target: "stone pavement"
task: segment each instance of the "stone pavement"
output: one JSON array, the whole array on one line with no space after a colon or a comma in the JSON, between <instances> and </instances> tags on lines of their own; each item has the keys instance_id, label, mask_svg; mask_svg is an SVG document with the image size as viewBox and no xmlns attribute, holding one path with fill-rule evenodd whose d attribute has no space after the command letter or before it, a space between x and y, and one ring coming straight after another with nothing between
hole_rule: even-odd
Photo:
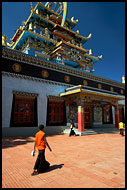
<instances>
[{"instance_id":1,"label":"stone pavement","mask_svg":"<svg viewBox=\"0 0 127 190\"><path fill-rule=\"evenodd\" d=\"M125 137L120 136L118 132L114 134L105 133L103 134L88 135L82 136L74 136L70 137L66 134L62 135L47 136L47 140L51 147L53 151L51 153L46 147L46 159L51 163L50 169L46 172L35 176L31 176L32 171L37 155L37 151L35 157L30 156L33 149L34 143L34 137L30 137L4 138L2 140L2 188L125 188Z\"/></svg>"}]
</instances>

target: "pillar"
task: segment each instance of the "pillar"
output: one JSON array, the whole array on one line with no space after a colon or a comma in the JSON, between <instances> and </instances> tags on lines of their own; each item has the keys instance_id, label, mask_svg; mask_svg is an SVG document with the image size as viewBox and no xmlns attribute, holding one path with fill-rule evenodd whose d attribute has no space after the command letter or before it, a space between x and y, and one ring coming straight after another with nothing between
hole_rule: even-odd
<instances>
[{"instance_id":1,"label":"pillar","mask_svg":"<svg viewBox=\"0 0 127 190\"><path fill-rule=\"evenodd\" d=\"M84 110L82 105L79 105L78 108L78 132L84 132Z\"/></svg>"},{"instance_id":2,"label":"pillar","mask_svg":"<svg viewBox=\"0 0 127 190\"><path fill-rule=\"evenodd\" d=\"M119 110L118 105L116 105L115 110L115 126L118 130L119 128L119 124L120 120L119 115Z\"/></svg>"}]
</instances>

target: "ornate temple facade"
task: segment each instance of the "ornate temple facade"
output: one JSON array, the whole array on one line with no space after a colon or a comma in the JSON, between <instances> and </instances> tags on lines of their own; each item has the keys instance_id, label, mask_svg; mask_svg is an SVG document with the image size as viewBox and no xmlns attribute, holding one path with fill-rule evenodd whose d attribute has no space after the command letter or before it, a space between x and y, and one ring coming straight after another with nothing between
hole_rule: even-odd
<instances>
[{"instance_id":1,"label":"ornate temple facade","mask_svg":"<svg viewBox=\"0 0 127 190\"><path fill-rule=\"evenodd\" d=\"M94 64L100 60L102 56L92 56L92 50L87 50L82 47L91 37L90 33L88 37L80 36L78 29L75 33L73 29L77 24L79 20L74 20L74 16L70 19L67 18L67 2L48 2L44 5L38 1L34 9L31 2L31 12L27 20L17 30L11 40L11 43L9 44L5 35L2 36L2 115L3 135L16 131L23 131L24 134L26 129L36 128L40 124L48 125L51 132L54 128L58 132L61 127L66 128L69 124L72 118L78 128L78 131L82 133L86 128L92 128L97 125L101 125L110 124L118 128L118 124L120 120L124 121L125 117L125 84L100 77L93 74L94 70Z\"/></svg>"}]
</instances>

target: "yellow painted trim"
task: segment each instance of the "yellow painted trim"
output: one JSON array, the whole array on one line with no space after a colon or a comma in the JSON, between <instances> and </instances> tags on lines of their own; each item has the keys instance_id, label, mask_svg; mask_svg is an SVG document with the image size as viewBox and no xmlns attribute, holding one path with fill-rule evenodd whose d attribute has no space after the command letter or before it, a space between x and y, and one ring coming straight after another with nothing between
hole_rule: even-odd
<instances>
[{"instance_id":1,"label":"yellow painted trim","mask_svg":"<svg viewBox=\"0 0 127 190\"><path fill-rule=\"evenodd\" d=\"M39 37L46 40L56 44L57 42L57 41L47 38L41 35L30 30L27 31L30 32L30 33Z\"/></svg>"},{"instance_id":2,"label":"yellow painted trim","mask_svg":"<svg viewBox=\"0 0 127 190\"><path fill-rule=\"evenodd\" d=\"M81 90L81 87L80 90L77 90L69 92L61 93L60 96L65 96L70 95L81 92L82 94L83 92L84 96L93 96L94 95L99 97L97 98L101 98L102 96L106 98L110 98L120 100L126 99L124 97L120 97L106 94L102 94L97 92L90 92L85 90Z\"/></svg>"},{"instance_id":3,"label":"yellow painted trim","mask_svg":"<svg viewBox=\"0 0 127 190\"><path fill-rule=\"evenodd\" d=\"M57 43L55 47L57 47L63 43L69 46L79 50L85 52L85 53L89 51L87 50L86 50L77 46L74 45L70 43L68 43L63 40L64 41L60 41L58 44Z\"/></svg>"},{"instance_id":4,"label":"yellow painted trim","mask_svg":"<svg viewBox=\"0 0 127 190\"><path fill-rule=\"evenodd\" d=\"M10 44L8 44L11 48L15 42L14 42Z\"/></svg>"},{"instance_id":5,"label":"yellow painted trim","mask_svg":"<svg viewBox=\"0 0 127 190\"><path fill-rule=\"evenodd\" d=\"M75 91L63 93L60 94L60 96L64 96L71 95L76 93L80 93L82 91L80 90L75 90Z\"/></svg>"},{"instance_id":6,"label":"yellow painted trim","mask_svg":"<svg viewBox=\"0 0 127 190\"><path fill-rule=\"evenodd\" d=\"M54 25L55 25L55 23L48 19L41 16L35 12L34 13L35 15L44 20Z\"/></svg>"},{"instance_id":7,"label":"yellow painted trim","mask_svg":"<svg viewBox=\"0 0 127 190\"><path fill-rule=\"evenodd\" d=\"M11 39L12 42L13 40L14 39L16 35L19 30L18 28L14 35ZM20 29L20 30L24 31L21 29Z\"/></svg>"},{"instance_id":8,"label":"yellow painted trim","mask_svg":"<svg viewBox=\"0 0 127 190\"><path fill-rule=\"evenodd\" d=\"M23 31L21 35L19 37L15 44L12 48L13 50L23 35L25 31Z\"/></svg>"},{"instance_id":9,"label":"yellow painted trim","mask_svg":"<svg viewBox=\"0 0 127 190\"><path fill-rule=\"evenodd\" d=\"M25 23L25 26L31 17L33 13L33 9L30 14L30 15Z\"/></svg>"},{"instance_id":10,"label":"yellow painted trim","mask_svg":"<svg viewBox=\"0 0 127 190\"><path fill-rule=\"evenodd\" d=\"M92 58L98 60L99 60L99 58L88 54L84 54L90 58Z\"/></svg>"},{"instance_id":11,"label":"yellow painted trim","mask_svg":"<svg viewBox=\"0 0 127 190\"><path fill-rule=\"evenodd\" d=\"M89 37L85 37L80 35L73 31L65 27L58 24L54 24L56 25L54 27L58 26L57 25L62 28L65 29L65 30L70 32L74 34L78 37L82 39L89 40L90 38Z\"/></svg>"},{"instance_id":12,"label":"yellow painted trim","mask_svg":"<svg viewBox=\"0 0 127 190\"><path fill-rule=\"evenodd\" d=\"M39 4L44 8L48 10L57 16L61 17L62 19L62 16L54 11L46 7L40 2L37 3ZM70 19L66 18L66 20L72 23L73 23ZM66 22L66 21L65 20L65 22Z\"/></svg>"},{"instance_id":13,"label":"yellow painted trim","mask_svg":"<svg viewBox=\"0 0 127 190\"><path fill-rule=\"evenodd\" d=\"M62 47L58 47L58 48L54 50L54 51L50 53L50 55L54 54L56 51L61 50L63 51L63 48Z\"/></svg>"},{"instance_id":14,"label":"yellow painted trim","mask_svg":"<svg viewBox=\"0 0 127 190\"><path fill-rule=\"evenodd\" d=\"M90 96L94 95L100 97L98 98L103 97L107 98L105 97L107 97L120 100L123 100L125 98L120 97L113 95L115 96L107 94L103 94L95 92L91 92L85 91L82 90L82 92L86 95Z\"/></svg>"}]
</instances>

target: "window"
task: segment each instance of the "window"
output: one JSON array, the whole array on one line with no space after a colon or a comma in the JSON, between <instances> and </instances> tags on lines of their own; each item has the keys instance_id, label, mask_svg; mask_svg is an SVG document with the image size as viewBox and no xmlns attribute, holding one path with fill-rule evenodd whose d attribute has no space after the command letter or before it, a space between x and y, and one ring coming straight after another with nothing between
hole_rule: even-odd
<instances>
[{"instance_id":1,"label":"window","mask_svg":"<svg viewBox=\"0 0 127 190\"><path fill-rule=\"evenodd\" d=\"M35 99L19 98L15 98L14 105L14 116L13 123L16 124L25 124L29 123L30 124L34 122L34 103Z\"/></svg>"},{"instance_id":2,"label":"window","mask_svg":"<svg viewBox=\"0 0 127 190\"><path fill-rule=\"evenodd\" d=\"M54 123L55 125L55 123L59 124L64 122L64 103L62 102L49 101L48 110L48 124Z\"/></svg>"}]
</instances>

